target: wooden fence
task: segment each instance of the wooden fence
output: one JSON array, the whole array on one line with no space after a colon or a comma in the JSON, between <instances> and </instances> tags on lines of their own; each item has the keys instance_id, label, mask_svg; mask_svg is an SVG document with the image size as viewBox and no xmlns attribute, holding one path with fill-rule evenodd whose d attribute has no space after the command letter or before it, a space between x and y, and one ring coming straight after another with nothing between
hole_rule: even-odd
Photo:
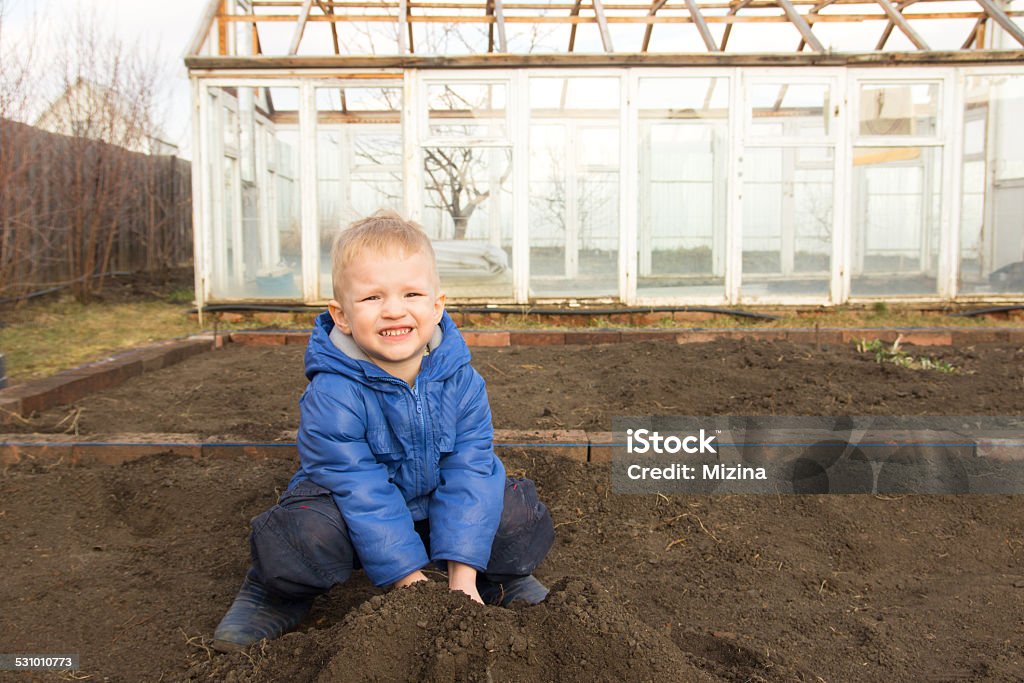
<instances>
[{"instance_id":1,"label":"wooden fence","mask_svg":"<svg viewBox=\"0 0 1024 683\"><path fill-rule=\"evenodd\" d=\"M102 286L105 274L115 271L158 271L192 263L191 178L190 162L176 157L145 155L87 138L53 134L12 121L0 121L0 299L15 299L37 290L69 285L78 297L86 299Z\"/></svg>"}]
</instances>

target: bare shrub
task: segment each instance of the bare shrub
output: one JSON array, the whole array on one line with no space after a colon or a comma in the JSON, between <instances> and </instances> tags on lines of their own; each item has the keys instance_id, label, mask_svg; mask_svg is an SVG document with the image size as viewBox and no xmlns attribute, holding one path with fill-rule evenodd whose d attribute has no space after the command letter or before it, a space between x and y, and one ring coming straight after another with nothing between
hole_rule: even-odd
<instances>
[{"instance_id":1,"label":"bare shrub","mask_svg":"<svg viewBox=\"0 0 1024 683\"><path fill-rule=\"evenodd\" d=\"M3 4L0 0L0 227L0 296L16 297L34 288L69 285L78 300L87 301L101 289L111 270L158 269L176 266L191 256L190 193L188 163L158 154L169 151L158 138L159 83L164 75L155 57L122 42L93 15L79 14L66 29L58 32L69 40L49 49L45 60L39 58L44 50L32 48L57 32L54 26L34 30L20 43L3 43ZM35 128L22 124L34 118Z\"/></svg>"}]
</instances>

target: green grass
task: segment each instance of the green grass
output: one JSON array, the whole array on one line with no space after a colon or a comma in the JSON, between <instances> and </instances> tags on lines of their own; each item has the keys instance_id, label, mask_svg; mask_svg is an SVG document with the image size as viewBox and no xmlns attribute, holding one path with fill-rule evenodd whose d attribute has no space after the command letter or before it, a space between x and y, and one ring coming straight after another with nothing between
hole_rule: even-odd
<instances>
[{"instance_id":1,"label":"green grass","mask_svg":"<svg viewBox=\"0 0 1024 683\"><path fill-rule=\"evenodd\" d=\"M79 304L69 297L43 303L35 303L1 312L4 326L0 328L0 353L4 354L9 383L47 375L151 342L182 337L203 332L201 327L187 316L188 307L162 301L115 303ZM218 324L221 329L266 327L254 321L232 324Z\"/></svg>"}]
</instances>

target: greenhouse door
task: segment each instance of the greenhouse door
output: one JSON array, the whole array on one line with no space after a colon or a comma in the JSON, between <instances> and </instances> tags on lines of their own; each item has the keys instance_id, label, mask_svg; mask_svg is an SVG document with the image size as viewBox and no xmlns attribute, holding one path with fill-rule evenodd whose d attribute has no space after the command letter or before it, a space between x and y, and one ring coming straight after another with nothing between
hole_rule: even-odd
<instances>
[{"instance_id":1,"label":"greenhouse door","mask_svg":"<svg viewBox=\"0 0 1024 683\"><path fill-rule=\"evenodd\" d=\"M842 282L837 262L841 245L839 224L844 213L840 177L842 146L837 144L844 131L842 72L831 70L809 70L800 72L760 71L744 73L740 95L744 117L739 144L739 195L733 198L739 225L733 225L739 236L730 252L728 287L732 303L835 303Z\"/></svg>"},{"instance_id":2,"label":"greenhouse door","mask_svg":"<svg viewBox=\"0 0 1024 683\"><path fill-rule=\"evenodd\" d=\"M635 302L652 304L699 303L718 305L726 303L726 270L728 255L728 215L730 152L730 118L738 120L730 108L733 70L702 71L697 75L680 77L677 70L643 70L634 84L637 145L637 184L636 295Z\"/></svg>"},{"instance_id":3,"label":"greenhouse door","mask_svg":"<svg viewBox=\"0 0 1024 683\"><path fill-rule=\"evenodd\" d=\"M951 152L954 130L959 134L963 125L956 122L963 107L956 104L951 70L927 69L852 70L848 97L852 118L851 188L848 297L856 299L950 296L954 287L956 229L959 223L959 202L953 200L952 179L955 156Z\"/></svg>"}]
</instances>

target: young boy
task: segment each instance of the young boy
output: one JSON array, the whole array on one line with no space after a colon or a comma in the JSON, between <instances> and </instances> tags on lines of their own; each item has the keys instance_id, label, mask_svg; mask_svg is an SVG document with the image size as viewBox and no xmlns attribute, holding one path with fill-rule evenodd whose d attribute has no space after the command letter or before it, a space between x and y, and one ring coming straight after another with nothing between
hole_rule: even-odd
<instances>
[{"instance_id":1,"label":"young boy","mask_svg":"<svg viewBox=\"0 0 1024 683\"><path fill-rule=\"evenodd\" d=\"M401 587L426 579L421 570L432 561L447 566L449 587L477 601L505 605L515 598L538 604L548 591L532 574L555 538L551 519L531 481L507 479L503 465L493 452L491 416L483 379L469 364L470 351L446 311L430 240L417 226L390 212L380 212L351 226L337 238L332 253L334 299L318 318L304 357L309 384L300 401L301 417L298 439L300 466L277 505L252 520L251 567L236 598L214 633L214 648L225 651L240 649L264 638L272 639L297 626L308 612L314 597L347 580L360 566L375 585Z\"/></svg>"}]
</instances>

